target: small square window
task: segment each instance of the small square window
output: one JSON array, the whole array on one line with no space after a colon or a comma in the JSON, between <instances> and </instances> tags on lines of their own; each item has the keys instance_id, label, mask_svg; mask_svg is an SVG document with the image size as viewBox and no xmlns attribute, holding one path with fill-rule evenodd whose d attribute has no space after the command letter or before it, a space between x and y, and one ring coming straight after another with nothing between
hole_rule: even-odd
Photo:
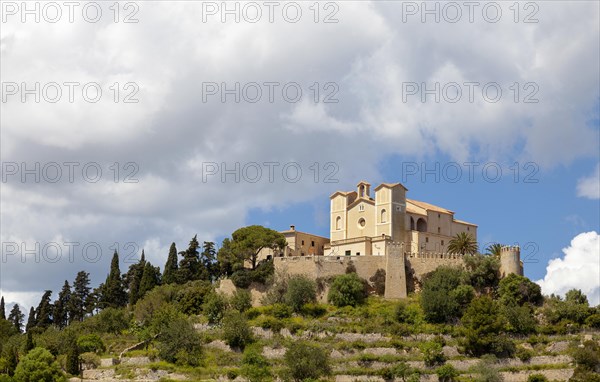
<instances>
[{"instance_id":1,"label":"small square window","mask_svg":"<svg viewBox=\"0 0 600 382\"><path fill-rule=\"evenodd\" d=\"M356 252L356 256L360 256L360 252Z\"/></svg>"},{"instance_id":2,"label":"small square window","mask_svg":"<svg viewBox=\"0 0 600 382\"><path fill-rule=\"evenodd\" d=\"M305 256L305 253L303 252L302 251L301 256Z\"/></svg>"},{"instance_id":3,"label":"small square window","mask_svg":"<svg viewBox=\"0 0 600 382\"><path fill-rule=\"evenodd\" d=\"M346 250L345 252L345 256L351 256L351 251L350 250Z\"/></svg>"}]
</instances>

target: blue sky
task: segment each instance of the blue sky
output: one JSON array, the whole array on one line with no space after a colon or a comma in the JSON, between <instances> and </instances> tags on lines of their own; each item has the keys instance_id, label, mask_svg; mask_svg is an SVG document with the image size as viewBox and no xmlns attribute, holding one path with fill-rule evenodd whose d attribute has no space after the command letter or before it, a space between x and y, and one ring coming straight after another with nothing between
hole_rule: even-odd
<instances>
[{"instance_id":1,"label":"blue sky","mask_svg":"<svg viewBox=\"0 0 600 382\"><path fill-rule=\"evenodd\" d=\"M478 241L482 244L493 242L521 245L525 271L525 275L534 280L544 277L548 260L562 256L561 249L567 247L574 236L581 232L600 231L600 203L596 200L578 197L575 186L578 179L589 174L598 162L593 160L581 160L571 165L533 173L534 166L523 169L524 164L520 165L521 171L515 183L514 165L503 165L496 161L492 163L487 177L495 178L494 168L497 163L502 168L503 176L496 184L485 180L482 174L483 165L490 162L483 162L475 168L473 182L468 179L468 166L463 166L463 175L455 184L445 180L442 174L437 184L434 175L426 175L426 181L422 182L421 173L414 175L402 175L402 169L412 169L410 162L434 170L436 161L416 161L393 156L379 164L380 175L373 179L364 174L352 180L344 180L337 184L322 184L323 195L310 201L291 205L282 209L276 208L267 210L255 209L251 210L247 219L248 224L262 224L278 230L287 229L290 224L296 224L296 229L329 237L329 195L337 190L354 190L356 182L363 178L375 185L381 182L394 182L408 180L403 184L409 189L407 197L424 201L447 208L455 212L455 218L478 224ZM437 160L441 169L450 162L458 162ZM453 180L456 174L448 172L447 179ZM530 183L525 180L539 182Z\"/></svg>"}]
</instances>

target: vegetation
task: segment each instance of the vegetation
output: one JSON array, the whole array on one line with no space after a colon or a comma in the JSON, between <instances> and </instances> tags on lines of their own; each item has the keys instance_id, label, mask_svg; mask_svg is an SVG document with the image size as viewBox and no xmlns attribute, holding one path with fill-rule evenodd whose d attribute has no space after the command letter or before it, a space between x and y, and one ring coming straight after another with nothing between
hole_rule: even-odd
<instances>
[{"instance_id":1,"label":"vegetation","mask_svg":"<svg viewBox=\"0 0 600 382\"><path fill-rule=\"evenodd\" d=\"M456 253L465 253L465 268L442 266L422 278L419 291L400 301L385 300L385 271L380 269L367 281L357 275L357 264L348 264L345 274L313 280L304 276L275 273L272 261L259 260L259 252L266 248L274 254L281 249L281 237L262 227L254 226L236 231L217 251L215 243L199 241L194 235L185 250L178 252L174 242L169 249L163 273L146 259L145 252L121 274L118 252L114 253L104 282L96 288L91 288L89 274L80 270L73 280L62 280L57 295L47 289L26 318L19 305L0 297L0 381L63 381L89 367L98 367L104 358L147 356L153 362L143 368L187 375L189 380L216 380L222 377L233 379L240 376L251 382L282 380L306 381L331 380L338 374L379 377L389 380L417 382L424 373L443 381L501 381L501 372L524 370L535 371L528 380L544 381L542 370L546 368L575 368L571 381L597 381L600 370L600 309L590 306L586 296L580 290L571 290L563 297L542 295L539 286L523 276L511 275L501 279L499 275L499 248L489 248L487 255L477 254L468 240L456 238ZM569 355L574 364L540 365L535 356ZM247 288L253 283L261 283L266 290L260 306L252 306L254 291ZM126 379L135 377L138 367L122 364L114 367L117 374ZM458 367L455 361L477 357L480 363L468 370ZM517 357L522 363L508 367L494 357ZM229 292L222 282L228 277L238 289ZM553 342L568 343L568 348L561 346L554 349Z\"/></svg>"}]
</instances>

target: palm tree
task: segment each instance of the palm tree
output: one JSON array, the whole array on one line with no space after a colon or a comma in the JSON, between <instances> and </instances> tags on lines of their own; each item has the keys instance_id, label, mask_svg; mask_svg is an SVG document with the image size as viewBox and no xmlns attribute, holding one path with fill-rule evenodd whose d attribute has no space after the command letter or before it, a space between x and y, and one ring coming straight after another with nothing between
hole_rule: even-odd
<instances>
[{"instance_id":1,"label":"palm tree","mask_svg":"<svg viewBox=\"0 0 600 382\"><path fill-rule=\"evenodd\" d=\"M457 254L464 255L469 254L471 255L477 253L478 248L477 244L472 235L468 234L464 232L460 232L452 239L451 239L448 245L448 252L451 254Z\"/></svg>"},{"instance_id":2,"label":"palm tree","mask_svg":"<svg viewBox=\"0 0 600 382\"><path fill-rule=\"evenodd\" d=\"M501 248L502 250L503 245L498 243L494 243L494 244L489 245L486 249L488 255L494 256L499 258L501 253Z\"/></svg>"}]
</instances>

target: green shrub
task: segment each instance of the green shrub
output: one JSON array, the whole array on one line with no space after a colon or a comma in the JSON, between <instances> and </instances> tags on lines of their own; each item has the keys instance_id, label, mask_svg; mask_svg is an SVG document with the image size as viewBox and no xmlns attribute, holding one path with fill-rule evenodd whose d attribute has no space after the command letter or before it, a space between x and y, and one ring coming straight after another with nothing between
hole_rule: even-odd
<instances>
[{"instance_id":1,"label":"green shrub","mask_svg":"<svg viewBox=\"0 0 600 382\"><path fill-rule=\"evenodd\" d=\"M61 371L59 366L55 359L49 351L43 348L37 347L32 350L21 360L16 368L14 378L15 382L65 382L66 378Z\"/></svg>"},{"instance_id":2,"label":"green shrub","mask_svg":"<svg viewBox=\"0 0 600 382\"><path fill-rule=\"evenodd\" d=\"M322 316L327 313L327 308L325 305L313 303L309 303L302 306L301 312L303 315L312 317L317 318Z\"/></svg>"},{"instance_id":3,"label":"green shrub","mask_svg":"<svg viewBox=\"0 0 600 382\"><path fill-rule=\"evenodd\" d=\"M446 364L446 365L441 366L436 369L436 373L438 376L438 380L441 382L454 382L459 374L457 370L451 365L450 364Z\"/></svg>"},{"instance_id":4,"label":"green shrub","mask_svg":"<svg viewBox=\"0 0 600 382\"><path fill-rule=\"evenodd\" d=\"M349 274L339 275L334 279L328 294L328 301L337 307L350 306L356 306L362 304L366 298L367 292L365 282L355 273L351 273Z\"/></svg>"},{"instance_id":5,"label":"green shrub","mask_svg":"<svg viewBox=\"0 0 600 382\"><path fill-rule=\"evenodd\" d=\"M503 307L502 311L508 323L508 330L513 333L523 334L527 334L535 332L537 323L529 306L508 305Z\"/></svg>"},{"instance_id":6,"label":"green shrub","mask_svg":"<svg viewBox=\"0 0 600 382\"><path fill-rule=\"evenodd\" d=\"M80 335L77 340L77 345L82 353L92 352L99 354L106 350L105 346L101 338L96 334L89 334L85 335Z\"/></svg>"},{"instance_id":7,"label":"green shrub","mask_svg":"<svg viewBox=\"0 0 600 382\"><path fill-rule=\"evenodd\" d=\"M275 304L271 306L270 314L273 316L280 319L287 318L291 317L292 313L292 308L289 306L285 304Z\"/></svg>"},{"instance_id":8,"label":"green shrub","mask_svg":"<svg viewBox=\"0 0 600 382\"><path fill-rule=\"evenodd\" d=\"M237 310L242 313L246 312L246 311L252 307L252 298L251 294L248 290L242 289L238 289L233 295L230 299L230 304L233 309Z\"/></svg>"},{"instance_id":9,"label":"green shrub","mask_svg":"<svg viewBox=\"0 0 600 382\"><path fill-rule=\"evenodd\" d=\"M445 357L442 350L442 345L437 341L431 341L423 343L420 347L423 356L424 362L426 366L430 367L443 364L445 361Z\"/></svg>"},{"instance_id":10,"label":"green shrub","mask_svg":"<svg viewBox=\"0 0 600 382\"><path fill-rule=\"evenodd\" d=\"M257 323L258 326L264 329L269 329L273 331L275 333L279 333L284 326L285 326L282 320L269 316L264 316L260 318L259 319Z\"/></svg>"},{"instance_id":11,"label":"green shrub","mask_svg":"<svg viewBox=\"0 0 600 382\"><path fill-rule=\"evenodd\" d=\"M96 353L92 352L85 352L80 355L80 358L82 365L89 369L90 368L95 368L99 367L101 363L101 359L100 358Z\"/></svg>"},{"instance_id":12,"label":"green shrub","mask_svg":"<svg viewBox=\"0 0 600 382\"><path fill-rule=\"evenodd\" d=\"M229 346L244 349L246 345L252 342L252 333L249 325L245 317L240 313L236 311L230 311L225 314L222 322L223 338Z\"/></svg>"},{"instance_id":13,"label":"green shrub","mask_svg":"<svg viewBox=\"0 0 600 382\"><path fill-rule=\"evenodd\" d=\"M528 377L527 382L548 382L548 379L542 374L533 374Z\"/></svg>"},{"instance_id":14,"label":"green shrub","mask_svg":"<svg viewBox=\"0 0 600 382\"><path fill-rule=\"evenodd\" d=\"M272 375L269 369L269 363L266 358L262 355L260 347L254 346L249 346L244 351L242 359L241 375L245 377L250 382L258 382L270 380L272 379Z\"/></svg>"},{"instance_id":15,"label":"green shrub","mask_svg":"<svg viewBox=\"0 0 600 382\"><path fill-rule=\"evenodd\" d=\"M198 366L202 353L201 342L200 336L193 327L186 319L179 317L169 322L158 337L158 346L159 357L169 362L185 365Z\"/></svg>"},{"instance_id":16,"label":"green shrub","mask_svg":"<svg viewBox=\"0 0 600 382\"><path fill-rule=\"evenodd\" d=\"M87 318L82 325L90 330L90 331L95 332L118 334L129 328L130 317L128 312L124 309L106 308L94 316Z\"/></svg>"},{"instance_id":17,"label":"green shrub","mask_svg":"<svg viewBox=\"0 0 600 382\"><path fill-rule=\"evenodd\" d=\"M204 315L208 318L209 323L214 324L220 323L223 317L226 307L226 301L224 297L220 294L216 292L212 292L214 293L209 293L206 297L202 307Z\"/></svg>"},{"instance_id":18,"label":"green shrub","mask_svg":"<svg viewBox=\"0 0 600 382\"><path fill-rule=\"evenodd\" d=\"M319 346L304 342L293 343L287 351L285 355L285 363L292 379L296 381L303 381L307 379L317 379L331 373L329 354Z\"/></svg>"},{"instance_id":19,"label":"green shrub","mask_svg":"<svg viewBox=\"0 0 600 382\"><path fill-rule=\"evenodd\" d=\"M306 304L316 302L316 283L311 279L303 275L293 275L288 281L287 290L284 296L284 301L291 307L294 312L300 312L301 308Z\"/></svg>"},{"instance_id":20,"label":"green shrub","mask_svg":"<svg viewBox=\"0 0 600 382\"><path fill-rule=\"evenodd\" d=\"M456 288L467 283L468 279L467 273L461 268L444 266L440 266L435 270L424 277L420 301L427 321L433 323L440 323L451 322L461 316L464 308L457 299L459 296L462 300L462 293L452 293Z\"/></svg>"},{"instance_id":21,"label":"green shrub","mask_svg":"<svg viewBox=\"0 0 600 382\"><path fill-rule=\"evenodd\" d=\"M600 313L596 313L589 316L585 321L586 326L590 327L591 328L600 329Z\"/></svg>"},{"instance_id":22,"label":"green shrub","mask_svg":"<svg viewBox=\"0 0 600 382\"><path fill-rule=\"evenodd\" d=\"M500 281L498 291L501 302L505 305L517 305L521 306L527 303L534 305L540 305L543 301L543 297L541 293L541 289L539 285L531 281L526 277L514 274L509 274Z\"/></svg>"},{"instance_id":23,"label":"green shrub","mask_svg":"<svg viewBox=\"0 0 600 382\"><path fill-rule=\"evenodd\" d=\"M596 371L600 366L600 345L593 341L585 341L582 347L577 347L572 351L572 355L575 362L578 368L588 371Z\"/></svg>"},{"instance_id":24,"label":"green shrub","mask_svg":"<svg viewBox=\"0 0 600 382\"><path fill-rule=\"evenodd\" d=\"M522 362L526 362L530 361L533 356L533 352L531 350L523 348L524 347L518 347L515 353L516 357L520 359Z\"/></svg>"},{"instance_id":25,"label":"green shrub","mask_svg":"<svg viewBox=\"0 0 600 382\"><path fill-rule=\"evenodd\" d=\"M253 307L252 307L245 311L245 313L247 318L251 320L256 318L260 316L262 313L261 309Z\"/></svg>"}]
</instances>

